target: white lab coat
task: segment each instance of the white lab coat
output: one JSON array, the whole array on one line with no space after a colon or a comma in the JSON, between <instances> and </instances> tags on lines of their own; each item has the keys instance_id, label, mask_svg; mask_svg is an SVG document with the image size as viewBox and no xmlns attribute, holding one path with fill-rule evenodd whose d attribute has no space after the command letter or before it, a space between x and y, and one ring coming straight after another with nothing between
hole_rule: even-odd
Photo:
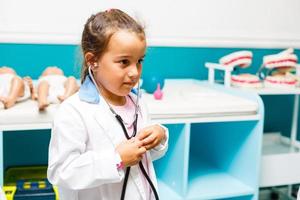
<instances>
[{"instance_id":1,"label":"white lab coat","mask_svg":"<svg viewBox=\"0 0 300 200\"><path fill-rule=\"evenodd\" d=\"M78 93L76 93L61 104L54 121L49 150L49 155L48 178L51 183L59 187L60 200L119 200L123 183L124 171L116 169L115 148L120 142L125 139L123 132L119 123L109 109L105 101L101 98L99 104L90 103L80 100ZM142 200L146 199L146 193L141 179L139 173L138 165L131 167L125 199L132 200ZM151 160L157 159L164 155L167 149L167 141L163 144L161 144L147 153L149 163L150 177L157 189L157 182L152 162ZM140 103L140 116L145 123L148 117L144 104Z\"/></svg>"},{"instance_id":2,"label":"white lab coat","mask_svg":"<svg viewBox=\"0 0 300 200\"><path fill-rule=\"evenodd\" d=\"M0 200L6 200L6 197L1 187L0 188Z\"/></svg>"}]
</instances>

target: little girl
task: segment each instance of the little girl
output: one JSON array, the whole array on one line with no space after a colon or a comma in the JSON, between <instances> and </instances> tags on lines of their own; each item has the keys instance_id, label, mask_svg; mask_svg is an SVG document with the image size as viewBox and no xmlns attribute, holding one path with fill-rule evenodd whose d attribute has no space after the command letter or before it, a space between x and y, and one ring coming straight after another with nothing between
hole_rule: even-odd
<instances>
[{"instance_id":1,"label":"little girl","mask_svg":"<svg viewBox=\"0 0 300 200\"><path fill-rule=\"evenodd\" d=\"M147 200L158 199L157 183L152 161L163 156L167 150L168 130L160 125L149 125L147 121L148 116L145 107L139 99L139 95L133 92L133 87L138 84L141 75L142 63L146 49L146 42L145 33L142 26L138 24L135 20L120 10L112 9L91 16L86 23L83 31L81 44L83 52L84 60L82 71L82 84L79 91L62 103L54 120L49 150L49 156L48 177L51 183L58 186L61 200L117 200L121 199L136 200Z\"/></svg>"}]
</instances>

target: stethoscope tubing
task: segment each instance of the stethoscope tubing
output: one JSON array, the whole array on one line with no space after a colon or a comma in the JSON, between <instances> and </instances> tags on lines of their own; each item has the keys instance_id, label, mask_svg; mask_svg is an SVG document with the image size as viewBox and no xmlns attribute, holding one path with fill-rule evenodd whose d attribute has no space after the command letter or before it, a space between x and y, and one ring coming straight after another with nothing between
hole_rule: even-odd
<instances>
[{"instance_id":1,"label":"stethoscope tubing","mask_svg":"<svg viewBox=\"0 0 300 200\"><path fill-rule=\"evenodd\" d=\"M125 136L128 140L136 136L137 130L138 111L139 105L139 96L140 86L138 82L137 96L135 104L135 119L133 123L134 131L133 129L133 133L130 137L129 135L124 124L122 119L120 115L118 115L105 99L106 98L103 98L106 102L109 107L110 111L115 115L115 117L119 123L120 124ZM147 180L154 194L156 200L159 200L159 197L155 187L149 176L146 171L141 161L139 161L139 166L143 174ZM130 172L131 167L130 166L126 168L126 170L123 184L121 196L121 200L124 200L125 197L127 184ZM88 67L88 72L90 77L94 84L97 89L97 90L100 95L100 91L91 71L91 69L92 68Z\"/></svg>"}]
</instances>

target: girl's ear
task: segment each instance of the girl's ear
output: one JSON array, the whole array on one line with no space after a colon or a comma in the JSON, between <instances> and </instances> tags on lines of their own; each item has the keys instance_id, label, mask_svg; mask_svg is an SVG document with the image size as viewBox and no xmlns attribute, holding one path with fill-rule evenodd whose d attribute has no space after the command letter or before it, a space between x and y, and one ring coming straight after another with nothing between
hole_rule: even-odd
<instances>
[{"instance_id":1,"label":"girl's ear","mask_svg":"<svg viewBox=\"0 0 300 200\"><path fill-rule=\"evenodd\" d=\"M91 66L91 70L94 71L97 69L98 65L96 62L93 62L88 64L89 66L90 68Z\"/></svg>"},{"instance_id":2,"label":"girl's ear","mask_svg":"<svg viewBox=\"0 0 300 200\"><path fill-rule=\"evenodd\" d=\"M84 58L86 62L87 65L92 67L93 69L94 67L94 63L95 57L93 53L89 52L87 52L84 56Z\"/></svg>"}]
</instances>

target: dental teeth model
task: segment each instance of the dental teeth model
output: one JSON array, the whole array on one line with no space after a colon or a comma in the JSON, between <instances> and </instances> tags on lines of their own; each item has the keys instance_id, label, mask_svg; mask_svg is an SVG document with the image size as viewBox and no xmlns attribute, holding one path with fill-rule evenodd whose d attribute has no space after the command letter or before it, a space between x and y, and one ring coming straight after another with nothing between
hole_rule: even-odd
<instances>
[{"instance_id":1,"label":"dental teeth model","mask_svg":"<svg viewBox=\"0 0 300 200\"><path fill-rule=\"evenodd\" d=\"M250 66L252 62L252 59L253 55L251 51L237 51L222 57L219 61L219 63L223 65L224 67L228 66L236 68L238 67L241 68L246 68ZM248 74L240 74L232 75L231 78L231 85L236 87L253 88L261 88L263 85L258 76L250 74L246 73Z\"/></svg>"},{"instance_id":2,"label":"dental teeth model","mask_svg":"<svg viewBox=\"0 0 300 200\"><path fill-rule=\"evenodd\" d=\"M220 63L221 64L225 66L231 66L233 67L238 66L242 68L246 68L247 67L251 64L253 55L252 52L248 51L237 51L222 57L219 61Z\"/></svg>"},{"instance_id":3,"label":"dental teeth model","mask_svg":"<svg viewBox=\"0 0 300 200\"><path fill-rule=\"evenodd\" d=\"M267 76L265 80L264 81L264 86L270 88L292 88L296 87L298 81L295 77L284 75L275 75L273 76Z\"/></svg>"},{"instance_id":4,"label":"dental teeth model","mask_svg":"<svg viewBox=\"0 0 300 200\"><path fill-rule=\"evenodd\" d=\"M294 54L294 50L291 48L289 48L277 54L269 55L263 57L263 64L266 68L270 68L270 69L274 68L289 67L296 67L296 66L298 59L296 54Z\"/></svg>"},{"instance_id":5,"label":"dental teeth model","mask_svg":"<svg viewBox=\"0 0 300 200\"><path fill-rule=\"evenodd\" d=\"M263 83L261 81L258 76L251 74L242 74L238 75L232 75L231 80L231 85L236 87L253 88L259 88L263 87Z\"/></svg>"},{"instance_id":6,"label":"dental teeth model","mask_svg":"<svg viewBox=\"0 0 300 200\"><path fill-rule=\"evenodd\" d=\"M274 88L293 88L297 86L299 78L295 75L291 73L290 72L295 69L295 68L297 64L298 58L296 54L294 54L294 50L291 48L289 48L277 54L270 55L264 56L263 61L263 67L267 68L268 72L264 82L265 87Z\"/></svg>"}]
</instances>

